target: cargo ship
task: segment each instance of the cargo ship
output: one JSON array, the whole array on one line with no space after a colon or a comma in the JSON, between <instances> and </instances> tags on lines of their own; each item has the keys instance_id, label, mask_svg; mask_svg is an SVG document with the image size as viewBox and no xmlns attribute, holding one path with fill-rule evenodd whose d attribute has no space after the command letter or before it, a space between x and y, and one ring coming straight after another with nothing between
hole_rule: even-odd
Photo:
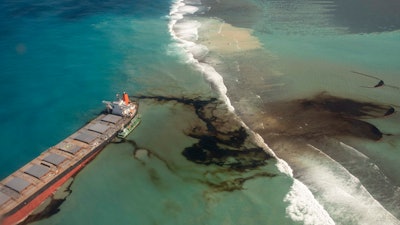
<instances>
[{"instance_id":1,"label":"cargo ship","mask_svg":"<svg viewBox=\"0 0 400 225\"><path fill-rule=\"evenodd\" d=\"M71 135L54 146L44 151L36 158L4 179L0 183L0 225L12 225L20 223L26 218L64 183L82 169L88 163L111 141L120 133L124 138L134 129L129 128L127 132L125 128L132 125L132 121L137 121L138 113L138 103L130 100L127 93L123 93L121 98L117 94L117 100L113 101L103 101L106 105L106 109L97 117ZM138 122L134 122L134 127L136 127Z\"/></svg>"},{"instance_id":2,"label":"cargo ship","mask_svg":"<svg viewBox=\"0 0 400 225\"><path fill-rule=\"evenodd\" d=\"M119 131L117 136L120 138L125 138L140 124L141 120L141 115L139 114L132 119L132 120L126 127Z\"/></svg>"}]
</instances>

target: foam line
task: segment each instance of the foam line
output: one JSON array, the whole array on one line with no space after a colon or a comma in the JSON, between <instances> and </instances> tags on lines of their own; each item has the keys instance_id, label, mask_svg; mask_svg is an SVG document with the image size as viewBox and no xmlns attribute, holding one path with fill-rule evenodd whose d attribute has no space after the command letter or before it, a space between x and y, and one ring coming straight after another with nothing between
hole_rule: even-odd
<instances>
[{"instance_id":1,"label":"foam line","mask_svg":"<svg viewBox=\"0 0 400 225\"><path fill-rule=\"evenodd\" d=\"M284 201L286 201L290 203L286 210L287 214L295 221L302 222L306 225L330 225L335 223L321 204L320 205L311 192L303 183L296 179L294 179L294 182L289 193L285 197Z\"/></svg>"},{"instance_id":2,"label":"foam line","mask_svg":"<svg viewBox=\"0 0 400 225\"><path fill-rule=\"evenodd\" d=\"M359 156L357 157L361 158L368 161L369 157L360 152L356 149L351 146L348 145L342 142L339 142L341 146L351 154L354 155Z\"/></svg>"},{"instance_id":3,"label":"foam line","mask_svg":"<svg viewBox=\"0 0 400 225\"><path fill-rule=\"evenodd\" d=\"M218 91L218 93L227 106L230 111L235 111L227 95L227 89L220 74L210 65L199 61L208 50L206 51L204 46L199 47L195 42L197 39L197 31L199 24L197 21L191 21L184 18L184 15L192 14L198 11L193 7L188 7L183 0L178 0L171 6L169 29L172 37L184 51L186 55L188 63L192 63L198 70L202 72L206 80L212 85L213 89ZM290 203L286 210L291 219L295 221L301 221L307 225L317 225L322 224L327 225L334 224L333 220L320 204L316 200L312 194L305 185L293 177L292 169L290 167L286 162L278 158L273 151L269 148L260 135L253 132L256 142L260 144L260 146L264 146L265 151L274 156L278 159L277 166L281 172L293 178L294 182L289 192L283 201ZM248 128L243 122L244 127ZM223 24L219 27L222 29Z\"/></svg>"},{"instance_id":4,"label":"foam line","mask_svg":"<svg viewBox=\"0 0 400 225\"><path fill-rule=\"evenodd\" d=\"M277 159L276 165L279 171L287 175L293 179L293 183L289 191L285 197L284 201L289 203L288 207L286 208L286 212L290 218L294 221L301 222L306 225L331 225L336 224L324 208L315 198L310 190L300 181L293 177L293 171L291 167L283 160L277 157L273 151L264 141L262 137L258 134L254 133L256 142L261 146L263 146L266 151Z\"/></svg>"},{"instance_id":5,"label":"foam line","mask_svg":"<svg viewBox=\"0 0 400 225\"><path fill-rule=\"evenodd\" d=\"M379 167L376 163L367 156L362 153L357 149L342 142L339 142L341 146L345 153L347 153L345 158L349 161L344 161L346 168L350 171L354 171L364 185L373 195L376 200L390 212L399 219L400 213L400 187L393 183Z\"/></svg>"},{"instance_id":6,"label":"foam line","mask_svg":"<svg viewBox=\"0 0 400 225\"><path fill-rule=\"evenodd\" d=\"M400 224L400 222L375 199L362 184L357 177L354 176L340 164L319 149L311 145L307 145L312 149L316 151L316 154L312 153L304 157L303 161L306 160L307 168L305 173L307 174L307 183L317 189L320 194L319 200L323 203L329 205L329 212L332 212L331 216L333 216L344 223L349 223L352 221L357 221L357 223L369 225L378 224Z\"/></svg>"},{"instance_id":7,"label":"foam line","mask_svg":"<svg viewBox=\"0 0 400 225\"><path fill-rule=\"evenodd\" d=\"M193 5L186 5L184 0L178 0L171 5L170 15L169 30L172 37L184 51L187 57L187 62L193 64L197 70L201 71L205 78L218 93L221 98L225 103L230 111L235 111L227 95L227 90L222 77L213 67L208 64L199 62L208 54L208 50L206 46L196 44L195 42L198 37L198 29L201 25L196 21L184 19L184 15L193 14L198 11L199 8Z\"/></svg>"}]
</instances>

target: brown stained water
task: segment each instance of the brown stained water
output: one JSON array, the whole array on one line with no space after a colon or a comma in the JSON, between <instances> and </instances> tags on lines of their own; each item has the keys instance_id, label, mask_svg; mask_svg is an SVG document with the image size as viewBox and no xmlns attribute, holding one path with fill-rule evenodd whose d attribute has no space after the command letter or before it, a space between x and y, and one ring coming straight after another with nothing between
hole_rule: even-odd
<instances>
[{"instance_id":1,"label":"brown stained water","mask_svg":"<svg viewBox=\"0 0 400 225\"><path fill-rule=\"evenodd\" d=\"M390 0L382 2L372 1L243 1L235 3L211 0L206 2L212 8L203 15L193 16L192 20L201 21L198 43L207 46L211 51L201 60L213 66L223 78L235 111L251 129L260 134L278 157L286 160L293 170L294 176L307 186L337 224L373 224L384 221L388 224L399 224L400 213L399 202L400 192L397 166L399 145L395 139L399 136L398 96L399 92L398 65L398 30L399 24L398 3ZM233 34L230 40L222 36L226 22L236 29L237 39ZM239 48L249 43L262 43L256 48ZM251 16L239 20L239 8ZM375 211L379 216L371 216L368 211Z\"/></svg>"},{"instance_id":2,"label":"brown stained water","mask_svg":"<svg viewBox=\"0 0 400 225\"><path fill-rule=\"evenodd\" d=\"M399 206L398 141L398 90L389 86L398 87L397 32L362 35L356 33L382 31L380 22L362 27L368 16L368 10L356 14L344 1L211 1L203 1L205 11L193 16L184 14L190 33L197 23L190 24L192 18L201 24L197 41L209 48L210 52L193 52L199 58L197 62L212 66L221 75L229 97L235 109L233 116L219 100L219 96L206 97L222 85L207 77L207 68L172 66L160 59L152 70L142 66L138 71L146 75L138 78L129 73L133 83L144 84L137 97L141 99L142 124L126 139L108 146L101 155L78 175L72 187L73 192L60 207L61 212L37 224L282 224L332 224L330 217L338 224L399 224L400 212ZM278 156L289 163L295 177L306 185L306 189L292 190L298 181L282 173L276 166L277 160L263 150L264 146L254 143L252 133L238 121L236 116L243 120L249 128L259 133ZM390 21L396 23L397 13L390 13L398 4L388 0L390 7L378 7L380 19L386 11ZM311 211L317 204L319 211L327 212L328 221L315 216ZM368 1L363 6L357 1L350 1L371 10L375 1ZM375 75L379 80L355 74L351 71ZM385 80L385 85L370 89L380 80ZM315 197L319 202L299 207ZM389 24L391 28L382 29L393 32L399 26ZM186 35L188 31L175 28L175 32ZM350 24L352 14L359 19ZM313 193L301 198L308 189Z\"/></svg>"},{"instance_id":3,"label":"brown stained water","mask_svg":"<svg viewBox=\"0 0 400 225\"><path fill-rule=\"evenodd\" d=\"M388 115L385 115L392 110L391 106L368 102L363 102L331 96L325 93L322 93L308 99L298 99L290 101L274 102L266 105L263 111L265 114L257 121L263 123L264 129L256 129L256 131L262 133L265 138L270 141L281 138L286 139L303 139L307 141L314 139L319 139L328 136L333 137L350 136L356 138L374 140L380 140L384 134L375 126L363 120L369 118L381 118ZM274 122L269 122L274 118Z\"/></svg>"},{"instance_id":4,"label":"brown stained water","mask_svg":"<svg viewBox=\"0 0 400 225\"><path fill-rule=\"evenodd\" d=\"M245 57L240 56L237 62L241 71L221 68L221 73L225 74L227 70L236 75L236 79L226 78L227 85L232 85L230 95L237 112L249 127L262 136L267 144L271 147L278 157L288 162L294 171L294 176L308 186L313 192L318 201L322 203L333 219L341 224L367 224L373 221L385 220L390 224L397 224L396 219L391 216L399 217L399 181L395 172L396 162L391 157L399 158L395 153L398 145L390 140L398 136L398 130L394 125L398 119L398 108L390 103L395 102L389 98L379 102L370 94L370 98L361 97L363 92L367 93L391 93L391 98L395 92L392 88L386 87L379 89L363 89L355 82L344 85L354 86L363 91L356 93L347 90L343 95L334 95L327 92L320 92L319 79L314 80L303 77L304 86L319 87L318 89L306 89L295 96L284 90L296 84L288 84L286 78L272 73L268 74L268 70L263 73L243 63ZM363 212L367 210L386 211L385 216L373 218ZM380 148L378 143L390 143L394 143L389 147ZM345 88L330 86L336 92ZM353 195L355 199L346 199L346 195ZM347 93L354 93L354 97L350 97ZM350 149L346 143L355 148ZM260 65L261 69L267 65ZM370 208L364 206L370 204ZM375 145L374 149L369 147Z\"/></svg>"},{"instance_id":5,"label":"brown stained water","mask_svg":"<svg viewBox=\"0 0 400 225\"><path fill-rule=\"evenodd\" d=\"M71 187L73 183L74 178L70 178L67 182L60 187L56 192L47 199L30 215L23 221L17 225L25 225L48 218L56 214L60 211L60 207L72 192Z\"/></svg>"},{"instance_id":6,"label":"brown stained water","mask_svg":"<svg viewBox=\"0 0 400 225\"><path fill-rule=\"evenodd\" d=\"M399 158L395 153L398 145L390 140L398 136L399 131L394 125L398 120L398 108L395 104L396 88L382 86L374 88L364 88L365 77L347 76L346 80L340 80L341 74L336 79L330 75L337 71L343 71L343 74L352 74L339 67L328 72L326 77L294 72L296 64L289 64L286 70L294 73L295 77L291 79L278 73L271 68L275 59L267 56L264 62L255 56L257 52L253 52L244 55L227 57L225 66L217 65L222 74L229 74L225 80L230 90L229 94L238 114L251 129L260 134L277 155L288 163L294 171L294 176L307 185L335 221L341 224L367 224L382 220L386 221L390 224L397 224L395 217L399 217L399 191L395 160L390 157ZM385 216L373 218L363 212L367 210L383 211ZM312 71L314 74L324 67L320 64L306 69L300 68L298 72ZM389 147L380 148L378 143L390 143L394 143ZM353 195L355 199L346 199L346 195ZM375 79L370 79L372 87L376 83ZM355 148L347 148L346 143ZM321 91L325 89L333 92ZM374 149L369 147L375 145Z\"/></svg>"},{"instance_id":7,"label":"brown stained water","mask_svg":"<svg viewBox=\"0 0 400 225\"><path fill-rule=\"evenodd\" d=\"M126 140L117 140L106 148L102 153L77 176L72 189L72 193L60 207L61 212L45 220L40 221L40 224L62 224L66 221L80 223L83 217L86 224L106 224L110 222L124 224L134 223L143 224L196 224L225 223L233 220L242 224L268 222L272 224L291 224L290 220L284 216L286 206L282 201L291 184L291 179L277 170L274 165L275 161L270 155L252 141L250 135L243 131L243 127L218 99L198 99L158 96L138 96L141 100L140 112L142 116L142 122ZM99 216L116 209L120 213ZM200 152L206 153L207 157L195 157ZM270 192L272 187L279 187L279 191ZM267 202L282 202L274 205L268 206ZM92 207L99 204L103 205L104 209ZM96 193L90 190L96 188Z\"/></svg>"}]
</instances>

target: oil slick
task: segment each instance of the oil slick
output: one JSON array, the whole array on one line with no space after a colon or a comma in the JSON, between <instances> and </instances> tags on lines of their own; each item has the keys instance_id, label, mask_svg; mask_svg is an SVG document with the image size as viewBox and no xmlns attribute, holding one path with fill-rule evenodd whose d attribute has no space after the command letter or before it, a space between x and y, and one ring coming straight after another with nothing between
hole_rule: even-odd
<instances>
[{"instance_id":1,"label":"oil slick","mask_svg":"<svg viewBox=\"0 0 400 225\"><path fill-rule=\"evenodd\" d=\"M376 85L375 85L371 87L366 86L362 86L362 87L369 88L374 88L386 86L387 87L393 88L399 90L400 88L396 86L390 85L385 84L385 83L382 79L378 78L378 77L363 73L355 71L349 71L352 73L360 75L366 77L371 78L379 81L378 82Z\"/></svg>"},{"instance_id":2,"label":"oil slick","mask_svg":"<svg viewBox=\"0 0 400 225\"><path fill-rule=\"evenodd\" d=\"M56 214L60 211L60 207L72 192L71 186L73 185L75 175L74 177L72 177L53 194L38 208L22 222L18 224L21 225L27 225L32 223L38 221L48 218Z\"/></svg>"},{"instance_id":3,"label":"oil slick","mask_svg":"<svg viewBox=\"0 0 400 225\"><path fill-rule=\"evenodd\" d=\"M324 207L335 222L339 221L343 224L349 224L359 220L363 224L374 224L378 221L382 221L386 224L397 224L394 215L398 212L397 201L387 197L387 193L394 194L388 196L398 196L398 192L385 176L379 168L380 164L364 155L362 146L355 145L350 149L342 143L351 143L364 142L378 144L389 135L380 127L381 123L375 123L375 119L384 120L395 112L395 107L375 102L361 101L349 98L344 98L333 96L326 92L322 92L306 98L266 103L263 108L264 114L258 115L250 121L262 122L265 126L259 126L255 123L249 125L266 140L278 157L286 161L293 170L293 176L307 186L312 192L315 197ZM378 216L371 216L367 211L375 211Z\"/></svg>"},{"instance_id":4,"label":"oil slick","mask_svg":"<svg viewBox=\"0 0 400 225\"><path fill-rule=\"evenodd\" d=\"M152 96L134 96L140 99L149 99L160 103L171 102L175 102L191 108L197 116L198 120L193 122L193 124L183 132L188 136L198 140L197 142L181 150L181 154L188 160L197 164L210 167L204 175L204 179L197 181L208 186L212 192L230 191L241 190L244 183L249 180L261 177L271 177L276 176L276 174L268 172L263 169L273 157L266 152L262 147L256 145L247 131L241 122L220 100L213 98L207 99L180 97ZM208 179L214 176L209 174L231 174L225 179ZM150 155L154 155L153 151L149 150Z\"/></svg>"},{"instance_id":5,"label":"oil slick","mask_svg":"<svg viewBox=\"0 0 400 225\"><path fill-rule=\"evenodd\" d=\"M362 102L350 99L335 97L323 92L311 98L294 100L285 102L286 101L272 103L268 103L265 107L266 115L259 119L265 124L264 129L258 128L256 131L260 133L265 138L269 140L288 138L299 138L307 140L327 136L332 136L336 137L343 136L350 136L360 138L364 138L377 141L381 139L384 134L374 125L365 121L365 119L378 118L390 115L395 112L394 107L368 102ZM273 117L275 123L271 123Z\"/></svg>"}]
</instances>

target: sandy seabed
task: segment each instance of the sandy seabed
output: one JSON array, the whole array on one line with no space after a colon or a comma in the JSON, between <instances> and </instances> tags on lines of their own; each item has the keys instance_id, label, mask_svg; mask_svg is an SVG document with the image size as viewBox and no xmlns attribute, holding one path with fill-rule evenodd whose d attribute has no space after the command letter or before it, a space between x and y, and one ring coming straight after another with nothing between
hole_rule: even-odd
<instances>
[{"instance_id":1,"label":"sandy seabed","mask_svg":"<svg viewBox=\"0 0 400 225\"><path fill-rule=\"evenodd\" d=\"M251 29L236 27L222 21L214 19L209 19L206 21L201 21L202 26L198 29L202 36L199 39L200 43L208 47L210 51L215 51L223 53L233 53L237 52L253 50L262 48L262 45L256 37L252 35L252 31Z\"/></svg>"}]
</instances>

